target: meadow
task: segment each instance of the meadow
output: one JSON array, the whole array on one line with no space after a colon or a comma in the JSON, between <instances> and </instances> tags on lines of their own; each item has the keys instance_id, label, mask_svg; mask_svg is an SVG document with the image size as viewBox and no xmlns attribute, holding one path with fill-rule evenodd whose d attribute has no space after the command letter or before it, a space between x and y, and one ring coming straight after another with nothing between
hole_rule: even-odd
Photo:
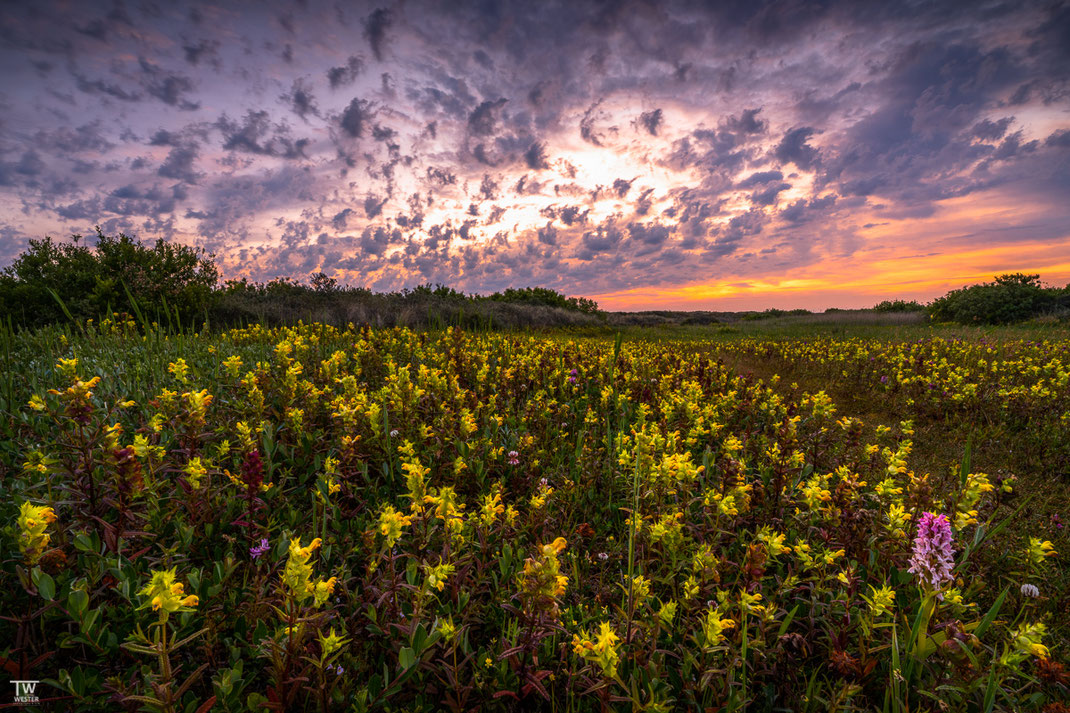
<instances>
[{"instance_id":1,"label":"meadow","mask_svg":"<svg viewBox=\"0 0 1070 713\"><path fill-rule=\"evenodd\" d=\"M10 680L37 680L42 709L191 711L673 710L1070 711L1070 579L1066 564L1070 468L1070 337L1052 326L991 329L933 327L905 317L869 322L815 318L730 325L537 333L341 328L320 324L197 332L144 327L128 318L0 335L0 576L0 655Z\"/></svg>"}]
</instances>

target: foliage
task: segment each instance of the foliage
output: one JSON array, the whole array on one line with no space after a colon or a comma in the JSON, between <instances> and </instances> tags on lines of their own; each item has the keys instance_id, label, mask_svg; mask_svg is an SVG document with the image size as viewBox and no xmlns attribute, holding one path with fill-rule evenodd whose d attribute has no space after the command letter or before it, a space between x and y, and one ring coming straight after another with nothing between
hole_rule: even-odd
<instances>
[{"instance_id":1,"label":"foliage","mask_svg":"<svg viewBox=\"0 0 1070 713\"><path fill-rule=\"evenodd\" d=\"M568 297L552 289L537 287L520 288L508 288L503 292L497 292L486 298L495 301L546 306L577 311L588 314L596 314L600 312L597 302L587 298Z\"/></svg>"},{"instance_id":2,"label":"foliage","mask_svg":"<svg viewBox=\"0 0 1070 713\"><path fill-rule=\"evenodd\" d=\"M768 319L787 316L803 316L813 314L810 310L799 308L788 310L784 310L776 308L771 308L760 312L751 312L744 314L743 320L748 321L752 321Z\"/></svg>"},{"instance_id":3,"label":"foliage","mask_svg":"<svg viewBox=\"0 0 1070 713\"><path fill-rule=\"evenodd\" d=\"M425 284L395 292L375 293L366 288L346 286L322 271L311 274L307 284L285 276L261 283L244 277L220 282L220 273L211 256L196 248L161 240L150 246L126 235L105 236L98 227L94 247L81 242L83 236L73 236L73 242L54 242L50 237L31 241L28 249L0 274L0 309L16 326L33 328L53 323L105 318L115 310L175 328L210 323L233 326L256 322L290 325L302 320L344 325L350 322L375 325L499 327L593 324L606 316L592 299L566 296L548 288L509 289L489 296L467 295L448 286Z\"/></svg>"},{"instance_id":4,"label":"foliage","mask_svg":"<svg viewBox=\"0 0 1070 713\"><path fill-rule=\"evenodd\" d=\"M1015 433L1017 461L1059 472L1070 472L1070 444L1064 436L1070 426L1070 343L1065 340L1003 340L997 344L983 338L976 341L935 336L908 341L886 341L817 337L805 339L744 339L725 345L724 350L754 357L783 372L798 367L831 386L836 385L845 391L873 394L887 409L909 418L944 419L950 417L998 440Z\"/></svg>"},{"instance_id":5,"label":"foliage","mask_svg":"<svg viewBox=\"0 0 1070 713\"><path fill-rule=\"evenodd\" d=\"M925 311L926 307L915 300L907 301L899 299L893 300L883 300L872 307L872 310L878 312L921 312Z\"/></svg>"},{"instance_id":6,"label":"foliage","mask_svg":"<svg viewBox=\"0 0 1070 713\"><path fill-rule=\"evenodd\" d=\"M1005 324L1023 321L1041 315L1055 307L1067 291L1043 286L1037 274L1014 273L1001 275L991 282L968 286L950 292L932 302L928 308L933 320L950 321L966 324Z\"/></svg>"},{"instance_id":7,"label":"foliage","mask_svg":"<svg viewBox=\"0 0 1070 713\"><path fill-rule=\"evenodd\" d=\"M30 246L0 275L0 309L22 326L34 326L71 319L81 322L88 318L97 318L117 310L133 314L144 308L152 316L159 316L159 311L167 310L160 319L168 321L175 315L183 322L203 315L213 302L213 293L219 274L211 256L196 248L158 239L151 247L122 233L117 236L105 236L98 227L94 247L79 243L81 236L74 236L73 243L55 243L49 238L30 241Z\"/></svg>"},{"instance_id":8,"label":"foliage","mask_svg":"<svg viewBox=\"0 0 1070 713\"><path fill-rule=\"evenodd\" d=\"M914 467L913 419L873 427L842 413L827 393L737 376L720 359L732 349L765 349L763 344L616 340L331 327L320 323L273 330L259 325L218 334L138 334L133 322L108 320L75 337L56 329L10 337L4 362L22 364L2 395L8 407L3 466L20 477L0 479L0 569L11 584L0 593L2 652L12 678L37 679L70 710L518 710L917 710L935 706L950 710L1037 710L1067 697L1063 622L1053 582L1065 560L1065 537L1019 530L1007 512L1015 481L973 468L969 448L949 483ZM1060 345L1019 345L975 373L1045 410L1066 411L1066 389L1049 395L1047 383L1069 378L1063 360L1047 369L1039 357ZM905 357L895 372L915 390L920 363L906 346L824 344L846 360L861 345L859 365L882 350ZM953 344L946 359L975 360L977 352ZM1038 369L1017 377L1014 359L1030 359ZM922 520L930 524L925 547L911 540ZM952 379L968 404L973 397L965 376Z\"/></svg>"}]
</instances>

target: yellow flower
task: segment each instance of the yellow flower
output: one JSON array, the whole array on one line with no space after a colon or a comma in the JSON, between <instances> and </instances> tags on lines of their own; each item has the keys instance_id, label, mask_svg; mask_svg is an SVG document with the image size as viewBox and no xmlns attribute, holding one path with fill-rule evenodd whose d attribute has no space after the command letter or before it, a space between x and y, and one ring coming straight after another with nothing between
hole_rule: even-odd
<instances>
[{"instance_id":1,"label":"yellow flower","mask_svg":"<svg viewBox=\"0 0 1070 713\"><path fill-rule=\"evenodd\" d=\"M138 594L149 599L140 609L150 605L153 610L161 612L161 619L166 620L171 613L182 611L189 611L199 603L199 598L195 595L184 596L184 584L175 581L176 575L176 567L169 570L152 571L150 581Z\"/></svg>"},{"instance_id":2,"label":"yellow flower","mask_svg":"<svg viewBox=\"0 0 1070 713\"><path fill-rule=\"evenodd\" d=\"M505 509L501 502L501 493L496 491L491 494L484 496L479 518L483 525L488 527L494 524L497 518L504 513Z\"/></svg>"},{"instance_id":3,"label":"yellow flower","mask_svg":"<svg viewBox=\"0 0 1070 713\"><path fill-rule=\"evenodd\" d=\"M73 379L76 374L79 361L77 358L67 359L62 359L61 357L56 366L57 370L66 377Z\"/></svg>"},{"instance_id":4,"label":"yellow flower","mask_svg":"<svg viewBox=\"0 0 1070 713\"><path fill-rule=\"evenodd\" d=\"M222 363L224 370L233 378L237 378L240 372L242 365L242 360L240 357L235 355L225 359Z\"/></svg>"},{"instance_id":5,"label":"yellow flower","mask_svg":"<svg viewBox=\"0 0 1070 713\"><path fill-rule=\"evenodd\" d=\"M545 556L555 556L559 554L567 547L567 541L562 537L557 537L552 543L542 546L541 550Z\"/></svg>"},{"instance_id":6,"label":"yellow flower","mask_svg":"<svg viewBox=\"0 0 1070 713\"><path fill-rule=\"evenodd\" d=\"M1052 557L1058 554L1051 542L1046 540L1042 542L1039 538L1031 537L1026 551L1027 561L1034 566L1038 566L1044 563L1048 557Z\"/></svg>"},{"instance_id":7,"label":"yellow flower","mask_svg":"<svg viewBox=\"0 0 1070 713\"><path fill-rule=\"evenodd\" d=\"M191 459L183 470L186 475L187 480L192 488L196 490L200 488L200 481L207 473L207 469L202 462L201 457L196 457Z\"/></svg>"},{"instance_id":8,"label":"yellow flower","mask_svg":"<svg viewBox=\"0 0 1070 713\"><path fill-rule=\"evenodd\" d=\"M912 516L911 513L907 512L904 505L897 503L892 503L889 507L887 515L888 521L886 528L893 538L901 540L906 538L906 528Z\"/></svg>"},{"instance_id":9,"label":"yellow flower","mask_svg":"<svg viewBox=\"0 0 1070 713\"><path fill-rule=\"evenodd\" d=\"M320 607L332 594L337 581L335 577L325 580L312 581L312 567L309 562L313 552L321 546L322 542L320 538L313 539L308 546L302 547L299 538L293 538L289 545L287 562L281 575L281 581L287 593L299 604L311 598L313 607Z\"/></svg>"},{"instance_id":10,"label":"yellow flower","mask_svg":"<svg viewBox=\"0 0 1070 713\"><path fill-rule=\"evenodd\" d=\"M764 526L760 528L757 536L760 541L765 544L768 553L770 557L775 557L785 552L790 553L791 547L784 545L785 535L777 533L768 526Z\"/></svg>"},{"instance_id":11,"label":"yellow flower","mask_svg":"<svg viewBox=\"0 0 1070 713\"><path fill-rule=\"evenodd\" d=\"M453 640L457 632L457 629L450 616L448 619L439 621L437 629L444 641L449 642Z\"/></svg>"},{"instance_id":12,"label":"yellow flower","mask_svg":"<svg viewBox=\"0 0 1070 713\"><path fill-rule=\"evenodd\" d=\"M885 585L878 590L870 584L871 592L870 598L862 597L869 603L871 612L874 617L879 617L892 610L894 606L895 592L891 588Z\"/></svg>"},{"instance_id":13,"label":"yellow flower","mask_svg":"<svg viewBox=\"0 0 1070 713\"><path fill-rule=\"evenodd\" d=\"M715 491L709 491L704 497L704 504L707 506L716 506L719 514L724 516L733 517L739 514L738 504L735 495L731 494L725 495Z\"/></svg>"},{"instance_id":14,"label":"yellow flower","mask_svg":"<svg viewBox=\"0 0 1070 713\"><path fill-rule=\"evenodd\" d=\"M678 605L676 601L671 600L662 604L658 612L658 616L661 624L667 628L671 628L674 619L677 611Z\"/></svg>"},{"instance_id":15,"label":"yellow flower","mask_svg":"<svg viewBox=\"0 0 1070 713\"><path fill-rule=\"evenodd\" d=\"M424 497L424 503L432 505L432 509L437 519L440 519L447 524L459 518L461 509L463 509L463 504L459 505L457 495L453 487L449 486L444 486L437 491Z\"/></svg>"},{"instance_id":16,"label":"yellow flower","mask_svg":"<svg viewBox=\"0 0 1070 713\"><path fill-rule=\"evenodd\" d=\"M650 581L641 575L637 575L632 579L631 588L632 597L639 603L643 603L650 597Z\"/></svg>"},{"instance_id":17,"label":"yellow flower","mask_svg":"<svg viewBox=\"0 0 1070 713\"><path fill-rule=\"evenodd\" d=\"M527 558L519 578L522 591L541 602L548 602L552 611L556 612L555 598L564 595L568 582L568 577L560 573L560 565L557 557L567 546L567 541L562 537L558 537L553 542L541 546L537 557Z\"/></svg>"},{"instance_id":18,"label":"yellow flower","mask_svg":"<svg viewBox=\"0 0 1070 713\"><path fill-rule=\"evenodd\" d=\"M762 601L762 593L757 593L751 594L743 590L740 595L740 606L742 610L748 613L763 613L766 608L758 603Z\"/></svg>"},{"instance_id":19,"label":"yellow flower","mask_svg":"<svg viewBox=\"0 0 1070 713\"><path fill-rule=\"evenodd\" d=\"M214 397L205 389L198 392L187 392L182 395L186 402L191 422L195 425L203 425L206 421L207 409L212 402Z\"/></svg>"},{"instance_id":20,"label":"yellow flower","mask_svg":"<svg viewBox=\"0 0 1070 713\"><path fill-rule=\"evenodd\" d=\"M710 609L701 623L705 646L709 647L715 646L724 641L725 637L723 632L735 627L735 621L727 618L722 618L718 611Z\"/></svg>"},{"instance_id":21,"label":"yellow flower","mask_svg":"<svg viewBox=\"0 0 1070 713\"><path fill-rule=\"evenodd\" d=\"M30 564L35 564L48 546L50 542L50 535L46 532L46 528L57 519L52 506L36 506L27 501L22 503L17 521L19 529L19 545L20 549Z\"/></svg>"},{"instance_id":22,"label":"yellow flower","mask_svg":"<svg viewBox=\"0 0 1070 713\"><path fill-rule=\"evenodd\" d=\"M585 631L578 635L574 635L573 644L574 653L598 665L604 677L613 678L617 677L617 666L619 662L619 656L616 645L619 639L608 622L601 622L599 628L599 632L593 638Z\"/></svg>"},{"instance_id":23,"label":"yellow flower","mask_svg":"<svg viewBox=\"0 0 1070 713\"><path fill-rule=\"evenodd\" d=\"M1049 650L1041 641L1047 632L1046 625L1040 622L1032 624L1022 624L1014 633L1012 643L1013 648L1005 648L1000 660L1003 664L1015 664L1030 656L1049 658Z\"/></svg>"},{"instance_id":24,"label":"yellow flower","mask_svg":"<svg viewBox=\"0 0 1070 713\"><path fill-rule=\"evenodd\" d=\"M426 581L428 588L434 588L439 591L443 591L446 582L455 569L454 564L442 563L440 559L440 564L433 566L426 564L424 566L426 576Z\"/></svg>"},{"instance_id":25,"label":"yellow flower","mask_svg":"<svg viewBox=\"0 0 1070 713\"><path fill-rule=\"evenodd\" d=\"M331 577L330 579L318 581L315 585L313 595L314 599L313 606L318 607L326 602L329 596L333 594L337 581L337 577Z\"/></svg>"},{"instance_id":26,"label":"yellow flower","mask_svg":"<svg viewBox=\"0 0 1070 713\"><path fill-rule=\"evenodd\" d=\"M379 526L380 532L383 536L385 541L385 547L388 549L392 548L401 537L403 528L411 524L411 517L398 512L390 505L386 505L380 517Z\"/></svg>"},{"instance_id":27,"label":"yellow flower","mask_svg":"<svg viewBox=\"0 0 1070 713\"><path fill-rule=\"evenodd\" d=\"M189 367L185 360L179 357L175 362L169 363L168 370L177 380L183 383L187 382L187 375Z\"/></svg>"}]
</instances>

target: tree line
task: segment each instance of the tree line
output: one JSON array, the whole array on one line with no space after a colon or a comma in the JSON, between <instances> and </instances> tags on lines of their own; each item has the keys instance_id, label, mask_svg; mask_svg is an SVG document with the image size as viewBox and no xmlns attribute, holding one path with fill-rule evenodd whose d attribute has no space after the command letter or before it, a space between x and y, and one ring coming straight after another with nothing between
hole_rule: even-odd
<instances>
[{"instance_id":1,"label":"tree line","mask_svg":"<svg viewBox=\"0 0 1070 713\"><path fill-rule=\"evenodd\" d=\"M366 288L344 286L323 272L314 273L306 284L286 277L264 282L251 281L246 278L223 280L213 256L202 249L164 240L146 243L122 233L109 237L98 228L90 243L78 234L69 242L58 242L49 237L29 241L29 247L0 273L0 312L13 327L31 328L66 320L81 322L117 312L142 316L149 321L200 325L206 322L229 324L263 320L279 322L304 318L338 318L355 315L383 322L383 314L414 313L424 322L434 322L436 315L464 316L466 307L469 321L502 316L501 312L474 309L479 304L500 303L569 312L596 318L603 314L595 301L580 297L570 297L544 287L512 288L486 296L463 293L444 285L423 285L388 293L374 293Z\"/></svg>"},{"instance_id":2,"label":"tree line","mask_svg":"<svg viewBox=\"0 0 1070 713\"><path fill-rule=\"evenodd\" d=\"M395 324L433 324L442 317L453 323L475 323L490 326L524 326L542 321L551 324L588 324L605 317L595 300L568 296L544 287L510 288L487 296L463 293L444 285L423 285L389 293L374 293L367 288L344 286L323 272L312 274L306 284L286 277L263 282L240 279L223 280L213 256L202 249L162 240L146 243L121 233L110 237L97 228L93 246L77 234L68 242L54 242L50 237L29 241L29 247L0 273L0 312L11 326L31 328L66 320L81 322L118 312L137 314L152 321L185 324L229 324L257 321L281 322L309 319ZM927 311L934 320L974 324L1009 324L1048 314L1070 314L1070 289L1045 286L1035 274L1012 273L996 277L994 281L955 289L925 305L914 301L886 300L871 308L879 312ZM748 315L753 319L802 313L806 310L769 310Z\"/></svg>"}]
</instances>

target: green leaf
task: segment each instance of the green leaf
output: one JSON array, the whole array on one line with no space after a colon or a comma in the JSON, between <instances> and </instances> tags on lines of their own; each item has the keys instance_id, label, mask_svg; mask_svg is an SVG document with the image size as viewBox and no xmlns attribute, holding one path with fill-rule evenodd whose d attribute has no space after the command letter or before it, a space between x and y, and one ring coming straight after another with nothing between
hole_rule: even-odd
<instances>
[{"instance_id":1,"label":"green leaf","mask_svg":"<svg viewBox=\"0 0 1070 713\"><path fill-rule=\"evenodd\" d=\"M797 604L788 614L780 625L777 636L778 638L784 635L794 618L801 604Z\"/></svg>"},{"instance_id":2,"label":"green leaf","mask_svg":"<svg viewBox=\"0 0 1070 713\"><path fill-rule=\"evenodd\" d=\"M399 665L402 670L406 670L412 667L416 662L416 655L412 648L408 647L403 647L399 653Z\"/></svg>"},{"instance_id":3,"label":"green leaf","mask_svg":"<svg viewBox=\"0 0 1070 713\"><path fill-rule=\"evenodd\" d=\"M89 600L89 596L85 590L75 589L70 592L68 599L68 609L79 619L81 619L88 606Z\"/></svg>"},{"instance_id":4,"label":"green leaf","mask_svg":"<svg viewBox=\"0 0 1070 713\"><path fill-rule=\"evenodd\" d=\"M79 533L74 537L73 542L77 550L84 552L96 552L97 550L91 538L87 535L83 533Z\"/></svg>"},{"instance_id":5,"label":"green leaf","mask_svg":"<svg viewBox=\"0 0 1070 713\"><path fill-rule=\"evenodd\" d=\"M41 572L37 580L37 584L38 592L43 599L50 601L54 600L56 588L54 579L47 573Z\"/></svg>"},{"instance_id":6,"label":"green leaf","mask_svg":"<svg viewBox=\"0 0 1070 713\"><path fill-rule=\"evenodd\" d=\"M979 640L984 634L995 619L1009 591L1009 587L1007 587L1002 592L976 628L973 633Z\"/></svg>"},{"instance_id":7,"label":"green leaf","mask_svg":"<svg viewBox=\"0 0 1070 713\"><path fill-rule=\"evenodd\" d=\"M972 432L968 437L963 458L960 465L960 487L964 488L971 469L972 453Z\"/></svg>"}]
</instances>

